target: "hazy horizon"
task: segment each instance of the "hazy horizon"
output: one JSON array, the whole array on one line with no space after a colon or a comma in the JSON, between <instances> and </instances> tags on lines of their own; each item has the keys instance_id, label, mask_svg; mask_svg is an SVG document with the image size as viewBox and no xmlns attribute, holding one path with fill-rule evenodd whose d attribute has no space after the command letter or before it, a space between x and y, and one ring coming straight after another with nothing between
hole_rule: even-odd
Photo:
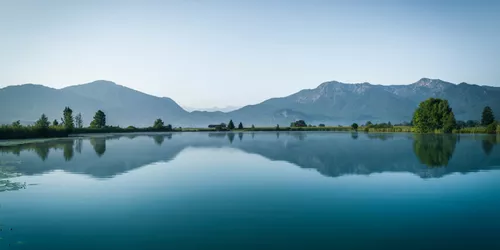
<instances>
[{"instance_id":1,"label":"hazy horizon","mask_svg":"<svg viewBox=\"0 0 500 250\"><path fill-rule=\"evenodd\" d=\"M384 85L409 84L425 77L456 83L464 82L480 85L500 86L498 69L500 65L500 16L500 3L489 1L378 1L315 1L309 2L287 1L259 1L243 2L221 1L103 1L89 1L83 3L50 0L42 2L32 1L0 2L0 32L3 38L0 42L0 66L3 70L0 80L0 87L30 83L59 88L104 79L152 95L170 97L184 107L209 108L255 104L272 97L286 96L300 90L314 88L323 82L334 80L348 83L365 82Z\"/></svg>"}]
</instances>

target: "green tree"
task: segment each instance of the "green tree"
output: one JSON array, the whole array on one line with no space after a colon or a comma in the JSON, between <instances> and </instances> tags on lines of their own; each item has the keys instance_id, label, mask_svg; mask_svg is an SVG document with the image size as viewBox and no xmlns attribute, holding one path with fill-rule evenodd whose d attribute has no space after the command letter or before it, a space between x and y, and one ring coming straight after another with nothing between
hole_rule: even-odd
<instances>
[{"instance_id":1,"label":"green tree","mask_svg":"<svg viewBox=\"0 0 500 250\"><path fill-rule=\"evenodd\" d=\"M372 125L372 122L371 121L367 121L365 124L366 127L367 125L367 127Z\"/></svg>"},{"instance_id":2,"label":"green tree","mask_svg":"<svg viewBox=\"0 0 500 250\"><path fill-rule=\"evenodd\" d=\"M83 121L81 113L78 113L75 117L75 127L78 128L83 128Z\"/></svg>"},{"instance_id":3,"label":"green tree","mask_svg":"<svg viewBox=\"0 0 500 250\"><path fill-rule=\"evenodd\" d=\"M74 129L74 122L72 114L73 111L68 107L65 107L64 111L63 112L63 120L64 126L66 130L71 131Z\"/></svg>"},{"instance_id":4,"label":"green tree","mask_svg":"<svg viewBox=\"0 0 500 250\"><path fill-rule=\"evenodd\" d=\"M359 127L357 123L353 123L351 126L352 129L356 131L357 131L358 127Z\"/></svg>"},{"instance_id":5,"label":"green tree","mask_svg":"<svg viewBox=\"0 0 500 250\"><path fill-rule=\"evenodd\" d=\"M90 127L95 128L104 128L106 125L106 117L104 112L100 110L98 110L94 116L93 119L94 120L90 123Z\"/></svg>"},{"instance_id":6,"label":"green tree","mask_svg":"<svg viewBox=\"0 0 500 250\"><path fill-rule=\"evenodd\" d=\"M479 123L478 121L471 120L469 120L467 121L465 126L468 127L476 127L480 124Z\"/></svg>"},{"instance_id":7,"label":"green tree","mask_svg":"<svg viewBox=\"0 0 500 250\"><path fill-rule=\"evenodd\" d=\"M291 123L291 127L307 127L307 125L305 121L303 120L299 120Z\"/></svg>"},{"instance_id":8,"label":"green tree","mask_svg":"<svg viewBox=\"0 0 500 250\"><path fill-rule=\"evenodd\" d=\"M233 128L234 130L235 126L232 120L230 120L227 127L228 127L228 129L232 130Z\"/></svg>"},{"instance_id":9,"label":"green tree","mask_svg":"<svg viewBox=\"0 0 500 250\"><path fill-rule=\"evenodd\" d=\"M12 127L17 128L23 127L22 126L20 122L20 120L18 120L12 123Z\"/></svg>"},{"instance_id":10,"label":"green tree","mask_svg":"<svg viewBox=\"0 0 500 250\"><path fill-rule=\"evenodd\" d=\"M280 129L280 127L278 123L276 126L276 130L279 131Z\"/></svg>"},{"instance_id":11,"label":"green tree","mask_svg":"<svg viewBox=\"0 0 500 250\"><path fill-rule=\"evenodd\" d=\"M58 123L57 119L54 119L53 123L51 124L56 127L59 126L59 121Z\"/></svg>"},{"instance_id":12,"label":"green tree","mask_svg":"<svg viewBox=\"0 0 500 250\"><path fill-rule=\"evenodd\" d=\"M456 121L453 112L451 112L446 115L443 123L443 132L446 133L451 133L456 126Z\"/></svg>"},{"instance_id":13,"label":"green tree","mask_svg":"<svg viewBox=\"0 0 500 250\"><path fill-rule=\"evenodd\" d=\"M163 123L162 119L158 118L159 119L156 119L154 123L153 128L159 130L164 128L164 121Z\"/></svg>"},{"instance_id":14,"label":"green tree","mask_svg":"<svg viewBox=\"0 0 500 250\"><path fill-rule=\"evenodd\" d=\"M244 129L242 122L240 122L238 126L238 130L239 128L240 130Z\"/></svg>"},{"instance_id":15,"label":"green tree","mask_svg":"<svg viewBox=\"0 0 500 250\"><path fill-rule=\"evenodd\" d=\"M50 124L46 115L44 114L42 114L40 118L36 121L35 126L38 129L43 130L47 130Z\"/></svg>"},{"instance_id":16,"label":"green tree","mask_svg":"<svg viewBox=\"0 0 500 250\"><path fill-rule=\"evenodd\" d=\"M486 126L490 125L491 124L495 121L495 118L492 110L489 106L485 106L482 113L481 125Z\"/></svg>"},{"instance_id":17,"label":"green tree","mask_svg":"<svg viewBox=\"0 0 500 250\"><path fill-rule=\"evenodd\" d=\"M255 127L252 123L251 129L255 129Z\"/></svg>"},{"instance_id":18,"label":"green tree","mask_svg":"<svg viewBox=\"0 0 500 250\"><path fill-rule=\"evenodd\" d=\"M497 132L496 129L497 131L497 123L495 122L490 123L487 127L486 130L487 133L493 134Z\"/></svg>"},{"instance_id":19,"label":"green tree","mask_svg":"<svg viewBox=\"0 0 500 250\"><path fill-rule=\"evenodd\" d=\"M434 98L430 98L420 103L413 116L412 122L417 132L422 133L427 133L442 129L445 133L450 133L456 124L455 118L452 110L449 105L447 100L440 99Z\"/></svg>"}]
</instances>

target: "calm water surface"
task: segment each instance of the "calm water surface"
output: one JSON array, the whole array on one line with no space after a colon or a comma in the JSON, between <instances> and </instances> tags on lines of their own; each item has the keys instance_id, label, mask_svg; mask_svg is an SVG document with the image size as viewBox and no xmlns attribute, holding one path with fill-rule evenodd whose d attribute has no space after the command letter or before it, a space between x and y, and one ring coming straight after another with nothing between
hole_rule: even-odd
<instances>
[{"instance_id":1,"label":"calm water surface","mask_svg":"<svg viewBox=\"0 0 500 250\"><path fill-rule=\"evenodd\" d=\"M0 249L307 249L500 249L500 136L473 136L299 132L291 133L186 133L134 135L55 140L0 148Z\"/></svg>"}]
</instances>

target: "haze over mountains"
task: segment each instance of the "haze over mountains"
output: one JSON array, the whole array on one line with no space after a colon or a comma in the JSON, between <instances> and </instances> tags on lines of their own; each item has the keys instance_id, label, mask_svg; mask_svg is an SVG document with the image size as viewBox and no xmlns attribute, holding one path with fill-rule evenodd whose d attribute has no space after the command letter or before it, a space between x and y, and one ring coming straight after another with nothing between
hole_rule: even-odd
<instances>
[{"instance_id":1,"label":"haze over mountains","mask_svg":"<svg viewBox=\"0 0 500 250\"><path fill-rule=\"evenodd\" d=\"M464 83L454 84L436 79L423 78L416 82L408 85L394 85L388 86L365 83L348 84L335 81L326 82L313 89L306 89L285 97L272 98L258 104L246 106L230 112L186 111L173 100L167 97L158 97L140 92L108 81L99 81L57 89L31 84L7 87L0 89L0 123L9 123L18 120L27 123L34 122L44 112L50 120L59 119L65 106L70 106L75 113L82 113L84 124L88 125L96 111L100 109L104 111L109 125L132 126L151 126L156 118L160 118L174 126L193 127L205 127L209 124L227 122L231 119L247 126L251 125L262 126L288 125L293 121L302 119L314 124L322 123L333 125L367 121L380 122L390 121L394 123L411 120L412 115L419 102L431 97L443 98L448 100L458 120L479 120L484 106L490 106L495 112L496 117L500 117L500 87L481 86Z\"/></svg>"}]
</instances>

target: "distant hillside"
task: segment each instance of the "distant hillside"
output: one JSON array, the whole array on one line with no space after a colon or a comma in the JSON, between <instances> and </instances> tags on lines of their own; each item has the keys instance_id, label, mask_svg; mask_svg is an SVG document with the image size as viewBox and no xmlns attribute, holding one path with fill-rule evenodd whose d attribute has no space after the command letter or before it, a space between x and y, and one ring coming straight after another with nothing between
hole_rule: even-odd
<instances>
[{"instance_id":1,"label":"distant hillside","mask_svg":"<svg viewBox=\"0 0 500 250\"><path fill-rule=\"evenodd\" d=\"M386 86L366 83L348 84L335 81L322 83L316 89L306 89L285 97L269 99L259 104L251 105L229 112L186 111L170 98L153 96L107 81L100 81L59 89L55 89L39 85L28 84L17 86L11 86L0 89L0 122L7 123L18 120L28 123L33 122L44 112L51 120L60 119L64 106L70 106L76 113L81 112L86 126L90 123L95 112L100 109L106 113L108 124L124 126L151 126L155 118L161 118L166 122L175 126L204 127L212 123L228 122L230 118L237 122L243 122L245 126L257 125L264 126L287 125L294 120L303 119L310 123L324 123L332 125L370 121L377 122L394 122L409 121L418 103L430 97L436 97L448 99L458 120L479 120L483 108L487 105L491 106L495 112L496 117L500 117L500 88L494 87L473 85L465 83L455 84L435 79L423 78L413 84Z\"/></svg>"},{"instance_id":2,"label":"distant hillside","mask_svg":"<svg viewBox=\"0 0 500 250\"><path fill-rule=\"evenodd\" d=\"M410 121L414 111L420 102L430 97L435 97L448 99L458 120L479 120L483 108L489 104L496 113L496 117L500 117L500 87L479 86L462 83L457 85L440 80L423 78L410 85L383 86L366 83L348 84L335 81L323 83L316 88L303 90L289 96L280 98L273 98L256 105L250 105L229 113L231 117L244 121L252 122L246 118L252 117L253 121L258 121L265 124L289 124L292 120L301 119L315 123L329 123L334 125L338 123L363 122L370 120L376 122L393 122Z\"/></svg>"},{"instance_id":3,"label":"distant hillside","mask_svg":"<svg viewBox=\"0 0 500 250\"><path fill-rule=\"evenodd\" d=\"M203 108L199 108L184 106L182 106L182 108L189 112L198 111L217 112L217 111L224 112L230 112L238 109L242 107L233 106L219 107Z\"/></svg>"}]
</instances>

